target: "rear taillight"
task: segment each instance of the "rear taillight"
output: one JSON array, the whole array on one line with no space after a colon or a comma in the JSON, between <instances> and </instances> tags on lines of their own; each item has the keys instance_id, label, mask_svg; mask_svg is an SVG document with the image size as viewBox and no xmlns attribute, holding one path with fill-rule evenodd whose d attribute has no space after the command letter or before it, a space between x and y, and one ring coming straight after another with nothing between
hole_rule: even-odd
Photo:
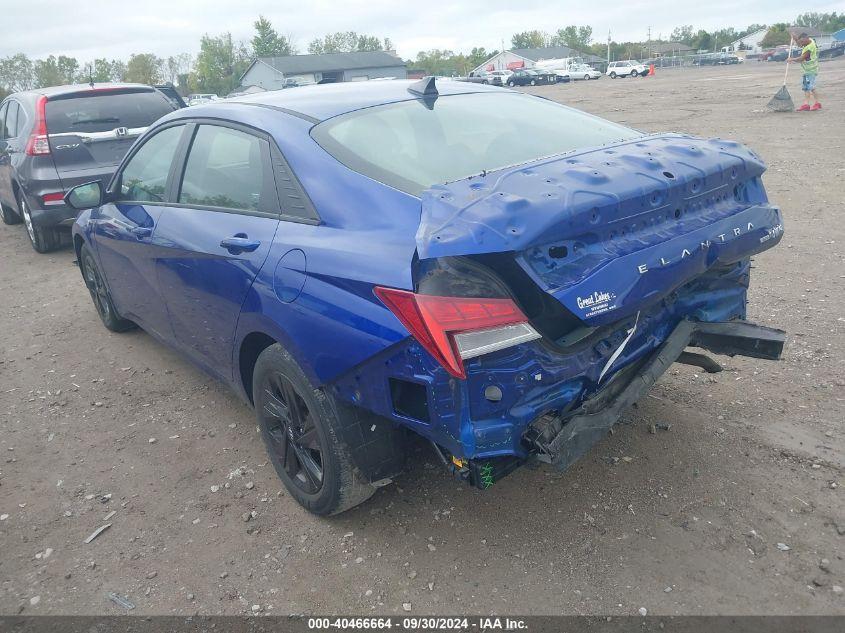
<instances>
[{"instance_id":1,"label":"rear taillight","mask_svg":"<svg viewBox=\"0 0 845 633\"><path fill-rule=\"evenodd\" d=\"M47 97L42 95L38 99L36 103L35 114L35 121L33 130L26 144L25 153L30 156L49 155L50 151L46 120L46 109Z\"/></svg>"},{"instance_id":2,"label":"rear taillight","mask_svg":"<svg viewBox=\"0 0 845 633\"><path fill-rule=\"evenodd\" d=\"M402 323L416 340L452 375L462 379L466 378L463 360L539 338L540 334L529 324L527 318L512 300L501 298L472 298L423 295L396 289L376 287L374 291L378 297Z\"/></svg>"},{"instance_id":3,"label":"rear taillight","mask_svg":"<svg viewBox=\"0 0 845 633\"><path fill-rule=\"evenodd\" d=\"M64 204L64 200L65 192L55 192L53 193L47 193L42 195L42 201L45 206L55 205L59 205Z\"/></svg>"}]
</instances>

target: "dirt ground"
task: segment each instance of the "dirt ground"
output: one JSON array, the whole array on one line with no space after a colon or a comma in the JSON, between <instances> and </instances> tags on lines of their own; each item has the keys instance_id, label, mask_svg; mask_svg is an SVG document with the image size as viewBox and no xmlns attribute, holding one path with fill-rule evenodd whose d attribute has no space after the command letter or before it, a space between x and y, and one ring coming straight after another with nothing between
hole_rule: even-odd
<instances>
[{"instance_id":1,"label":"dirt ground","mask_svg":"<svg viewBox=\"0 0 845 633\"><path fill-rule=\"evenodd\" d=\"M308 515L286 494L269 465L250 410L217 383L142 332L113 335L100 326L69 249L42 257L31 249L20 226L0 228L0 614L109 614L126 612L107 598L108 591L129 597L137 614L348 613L413 613L634 614L643 606L652 614L845 613L845 507L842 496L845 437L845 222L843 145L845 141L845 58L823 64L819 84L825 109L814 113L770 114L764 108L781 80L781 65L750 63L737 67L666 71L647 79L594 81L532 89L537 93L647 131L667 130L739 139L768 161L767 192L784 210L786 233L781 245L755 259L748 318L789 331L783 362L720 358L727 370L713 376L676 364L603 443L563 475L544 467L524 468L483 493L456 482L423 451L412 457L410 471L361 507L332 519ZM105 522L112 526L88 545L82 541ZM649 432L650 423L670 423L669 431ZM789 90L799 96L799 80L794 74Z\"/></svg>"}]
</instances>

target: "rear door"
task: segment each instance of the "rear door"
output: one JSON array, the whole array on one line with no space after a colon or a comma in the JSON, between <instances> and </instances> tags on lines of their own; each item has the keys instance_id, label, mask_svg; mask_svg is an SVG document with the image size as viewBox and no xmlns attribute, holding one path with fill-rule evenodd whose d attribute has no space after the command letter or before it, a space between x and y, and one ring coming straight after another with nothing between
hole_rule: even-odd
<instances>
[{"instance_id":1,"label":"rear door","mask_svg":"<svg viewBox=\"0 0 845 633\"><path fill-rule=\"evenodd\" d=\"M93 212L91 217L96 248L112 297L119 312L164 340L172 340L172 334L164 301L159 291L155 270L152 238L158 221L165 207L168 189L173 180L172 165L179 152L187 126L183 123L165 127L148 138L135 150L124 166L114 184L116 201L105 204Z\"/></svg>"},{"instance_id":2,"label":"rear door","mask_svg":"<svg viewBox=\"0 0 845 633\"><path fill-rule=\"evenodd\" d=\"M174 192L175 202L165 209L155 230L156 268L160 288L166 303L177 346L212 373L228 380L231 376L231 347L241 306L268 253L279 223L279 202L271 166L269 141L265 134L245 127L221 122L200 122L192 126L192 140Z\"/></svg>"},{"instance_id":3,"label":"rear door","mask_svg":"<svg viewBox=\"0 0 845 633\"><path fill-rule=\"evenodd\" d=\"M152 88L95 89L51 97L46 104L46 121L50 147L62 186L66 190L80 183L100 180L104 186L135 140L153 122L175 109L163 94Z\"/></svg>"}]
</instances>

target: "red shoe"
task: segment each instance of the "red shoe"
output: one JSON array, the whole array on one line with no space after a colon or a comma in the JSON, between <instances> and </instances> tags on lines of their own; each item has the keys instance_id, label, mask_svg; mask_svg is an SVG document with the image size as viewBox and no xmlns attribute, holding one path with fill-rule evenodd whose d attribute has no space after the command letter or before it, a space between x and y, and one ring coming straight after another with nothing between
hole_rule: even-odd
<instances>
[{"instance_id":1,"label":"red shoe","mask_svg":"<svg viewBox=\"0 0 845 633\"><path fill-rule=\"evenodd\" d=\"M809 105L805 103L806 104L801 105L796 111L810 111L811 109Z\"/></svg>"},{"instance_id":2,"label":"red shoe","mask_svg":"<svg viewBox=\"0 0 845 633\"><path fill-rule=\"evenodd\" d=\"M811 105L810 110L813 111L821 110L822 108L821 104L818 102L816 102L812 107Z\"/></svg>"}]
</instances>

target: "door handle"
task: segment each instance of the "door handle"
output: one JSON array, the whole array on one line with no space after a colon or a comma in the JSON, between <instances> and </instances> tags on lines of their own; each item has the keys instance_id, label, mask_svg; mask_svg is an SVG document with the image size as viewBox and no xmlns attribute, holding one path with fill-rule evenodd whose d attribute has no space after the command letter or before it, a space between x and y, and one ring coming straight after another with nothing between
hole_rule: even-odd
<instances>
[{"instance_id":1,"label":"door handle","mask_svg":"<svg viewBox=\"0 0 845 633\"><path fill-rule=\"evenodd\" d=\"M136 236L136 238L140 239L151 236L153 229L149 227L144 227L138 226L130 229L131 233Z\"/></svg>"},{"instance_id":2,"label":"door handle","mask_svg":"<svg viewBox=\"0 0 845 633\"><path fill-rule=\"evenodd\" d=\"M237 235L224 239L220 242L220 246L235 255L245 252L253 252L260 246L261 242L257 240L251 240L244 234L237 234Z\"/></svg>"}]
</instances>

